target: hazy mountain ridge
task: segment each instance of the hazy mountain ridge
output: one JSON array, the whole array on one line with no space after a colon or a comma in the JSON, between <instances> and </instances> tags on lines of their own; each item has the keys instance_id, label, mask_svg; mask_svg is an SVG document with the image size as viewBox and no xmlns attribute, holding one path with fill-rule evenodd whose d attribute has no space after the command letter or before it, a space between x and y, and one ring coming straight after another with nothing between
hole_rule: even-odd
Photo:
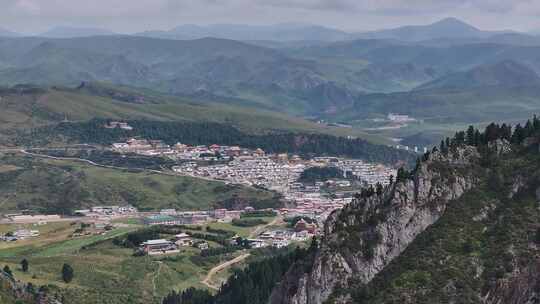
<instances>
[{"instance_id":1,"label":"hazy mountain ridge","mask_svg":"<svg viewBox=\"0 0 540 304\"><path fill-rule=\"evenodd\" d=\"M456 122L477 123L490 119L518 119L524 117L523 113L538 109L535 97L537 81L524 81L533 77L534 73L524 72L520 75L513 69L480 69L490 65L503 67L500 62L511 62L540 73L540 45L512 44L511 40L522 39L519 33L490 33L490 37L472 34L464 38L452 37L445 43L442 38L422 41L399 41L395 39L361 39L332 42L308 43L295 41L275 42L281 47L267 47L239 41L215 38L188 40L161 39L123 35L56 39L37 37L0 39L0 84L36 83L43 85L77 85L83 81L105 81L117 84L149 88L180 96L205 96L217 102L284 112L290 114L324 119L331 122L345 122L370 127L364 120L385 117L390 113L403 113L431 122ZM450 28L468 28L469 33L480 31L454 20L447 21L419 29L433 28L443 30ZM511 42L500 43L489 42L494 37L506 37ZM476 109L492 104L486 114ZM438 86L428 92L417 92L429 86ZM287 25L282 28L304 28ZM499 84L512 84L503 88Z\"/></svg>"},{"instance_id":2,"label":"hazy mountain ridge","mask_svg":"<svg viewBox=\"0 0 540 304\"><path fill-rule=\"evenodd\" d=\"M322 26L305 24L283 24L263 26L259 26L235 24L216 24L207 26L191 25L182 25L167 31L149 31L133 34L139 36L170 39L195 39L209 37L237 40L254 40L287 41L300 41L304 40L319 41L336 41L350 38L350 34L343 31Z\"/></svg>"},{"instance_id":3,"label":"hazy mountain ridge","mask_svg":"<svg viewBox=\"0 0 540 304\"><path fill-rule=\"evenodd\" d=\"M2 82L11 85L18 83L59 84L76 84L82 81L104 80L121 84L160 88L165 92L177 94L190 94L202 90L235 97L237 86L265 87L269 85L276 85L285 90L302 91L311 89L323 83L329 82L328 78L319 71L316 61L292 58L278 51L231 40L208 38L188 41L170 40L123 36L103 36L86 38L60 39L26 38L22 41L5 39L0 45L7 49L14 44L20 51L12 53L7 50L2 58L11 68L0 72ZM51 76L41 77L47 74Z\"/></svg>"},{"instance_id":4,"label":"hazy mountain ridge","mask_svg":"<svg viewBox=\"0 0 540 304\"><path fill-rule=\"evenodd\" d=\"M68 38L85 37L109 35L119 35L114 32L107 29L87 27L76 27L60 26L52 28L45 32L38 35L42 37L53 38Z\"/></svg>"},{"instance_id":5,"label":"hazy mountain ridge","mask_svg":"<svg viewBox=\"0 0 540 304\"><path fill-rule=\"evenodd\" d=\"M409 42L417 42L435 39L466 39L485 39L502 34L519 34L509 31L483 31L467 23L455 18L446 18L430 24L408 26L364 32L351 32L318 25L289 23L272 25L218 24L204 25L184 24L169 30L150 30L137 33L133 35L157 38L186 40L210 37L245 41L254 40L263 40L283 42L306 41L313 41L326 42L361 39L392 39Z\"/></svg>"},{"instance_id":6,"label":"hazy mountain ridge","mask_svg":"<svg viewBox=\"0 0 540 304\"><path fill-rule=\"evenodd\" d=\"M0 28L0 37L17 37L21 35L15 32L11 31L10 31L6 29Z\"/></svg>"},{"instance_id":7,"label":"hazy mountain ridge","mask_svg":"<svg viewBox=\"0 0 540 304\"><path fill-rule=\"evenodd\" d=\"M416 90L429 89L460 89L478 87L500 86L504 87L527 86L540 85L540 78L536 72L524 65L518 63L512 60L507 60L494 64L487 64L476 67L468 71L455 73L443 77L420 86Z\"/></svg>"},{"instance_id":8,"label":"hazy mountain ridge","mask_svg":"<svg viewBox=\"0 0 540 304\"><path fill-rule=\"evenodd\" d=\"M404 26L392 29L388 29L364 33L356 34L356 38L373 39L392 39L415 42L439 38L483 38L494 35L501 32L483 31L456 18L447 18L431 24L426 25Z\"/></svg>"}]
</instances>

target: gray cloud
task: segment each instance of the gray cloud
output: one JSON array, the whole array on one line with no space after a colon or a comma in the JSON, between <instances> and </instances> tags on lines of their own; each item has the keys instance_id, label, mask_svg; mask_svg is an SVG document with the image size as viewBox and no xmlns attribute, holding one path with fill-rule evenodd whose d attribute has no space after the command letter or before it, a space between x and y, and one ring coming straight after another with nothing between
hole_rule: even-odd
<instances>
[{"instance_id":1,"label":"gray cloud","mask_svg":"<svg viewBox=\"0 0 540 304\"><path fill-rule=\"evenodd\" d=\"M202 24L225 23L270 24L286 22L299 22L312 23L358 31L397 26L405 24L425 24L445 17L456 16L481 28L492 29L501 29L505 28L520 29L540 28L540 1L536 0L91 0L0 0L0 27L27 32L39 32L56 25L87 26L109 28L122 32L132 32L150 29L164 29L187 23Z\"/></svg>"}]
</instances>

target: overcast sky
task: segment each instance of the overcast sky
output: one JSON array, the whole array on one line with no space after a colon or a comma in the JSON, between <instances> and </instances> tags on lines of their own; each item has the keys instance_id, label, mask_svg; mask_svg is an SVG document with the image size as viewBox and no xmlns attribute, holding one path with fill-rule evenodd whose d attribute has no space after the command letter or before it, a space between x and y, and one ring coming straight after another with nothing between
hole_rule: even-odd
<instances>
[{"instance_id":1,"label":"overcast sky","mask_svg":"<svg viewBox=\"0 0 540 304\"><path fill-rule=\"evenodd\" d=\"M0 0L0 27L19 32L32 33L42 32L54 26L100 27L123 33L129 33L152 29L167 29L183 24L205 24L224 23L247 24L270 24L294 22L319 24L351 31L364 31L410 24L425 24L447 17L456 17L483 29L497 30L510 29L525 31L540 29L540 0Z\"/></svg>"}]
</instances>

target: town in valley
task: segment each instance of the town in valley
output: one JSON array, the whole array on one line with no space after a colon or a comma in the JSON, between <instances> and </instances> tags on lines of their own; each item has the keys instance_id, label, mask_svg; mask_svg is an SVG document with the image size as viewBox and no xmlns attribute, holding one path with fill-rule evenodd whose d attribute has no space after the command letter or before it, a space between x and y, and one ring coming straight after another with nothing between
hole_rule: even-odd
<instances>
[{"instance_id":1,"label":"town in valley","mask_svg":"<svg viewBox=\"0 0 540 304\"><path fill-rule=\"evenodd\" d=\"M284 153L276 154L268 154L260 148L252 149L236 146L216 145L218 144L193 146L179 143L170 146L160 140L152 140L131 138L124 142L113 143L109 149L120 157L124 155L139 155L173 160L177 165L162 169L172 174L265 189L279 193L284 204L282 208L257 210L250 206L237 210L218 209L198 211L168 209L140 212L133 206L95 206L87 209L73 210L72 216L29 214L25 213L5 214L0 221L3 224L40 226L52 222L68 221L83 226L71 237L82 237L86 235L104 234L124 226L118 221L124 219L132 219L147 227L159 225L170 226L202 226L212 223L232 223L262 213L273 218L273 223L243 241L251 248L274 247L280 248L295 242L306 241L320 233L324 222L331 213L349 203L362 188L388 184L396 174L395 168L379 164L368 163L361 160L336 157L314 157L310 159L304 159L298 155ZM183 232L168 239L149 240L141 244L139 248L140 252L152 255L178 253L181 247L194 246L202 250L208 249L208 243ZM3 234L2 240L9 242L34 238L39 238L39 229L22 228ZM340 175L314 180L302 181L301 177L304 171L314 169L331 169ZM133 129L125 122L111 122L104 128L121 128L127 130ZM229 240L235 245L238 235L231 235Z\"/></svg>"}]
</instances>

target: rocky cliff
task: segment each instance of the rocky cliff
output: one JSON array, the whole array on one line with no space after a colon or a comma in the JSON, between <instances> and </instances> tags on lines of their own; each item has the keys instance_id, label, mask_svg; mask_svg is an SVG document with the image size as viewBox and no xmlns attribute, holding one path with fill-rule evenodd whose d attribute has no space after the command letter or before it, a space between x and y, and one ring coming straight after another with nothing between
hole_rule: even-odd
<instances>
[{"instance_id":1,"label":"rocky cliff","mask_svg":"<svg viewBox=\"0 0 540 304\"><path fill-rule=\"evenodd\" d=\"M540 120L535 119L538 132L526 131L534 137L525 137L518 130L511 139L506 127L488 127L485 133L474 136L472 131L467 141L475 144L467 146L464 133L457 133L450 146L425 156L412 172L401 171L396 181L383 190L362 192L351 204L331 215L325 224L325 231L309 264L291 268L285 277L273 291L270 304L325 304L336 303L375 304L398 303L410 304L423 303L540 304L540 155L539 150Z\"/></svg>"},{"instance_id":2,"label":"rocky cliff","mask_svg":"<svg viewBox=\"0 0 540 304\"><path fill-rule=\"evenodd\" d=\"M13 276L8 274L2 270L0 270L0 303L4 304L3 300L7 303L12 303L45 304L63 304L53 296L48 295L44 290L35 290L32 285L14 279Z\"/></svg>"},{"instance_id":3,"label":"rocky cliff","mask_svg":"<svg viewBox=\"0 0 540 304\"><path fill-rule=\"evenodd\" d=\"M388 187L381 193L357 199L342 210L331 215L325 224L325 233L311 269L304 273L293 268L278 288L273 291L270 302L274 304L322 304L331 297L338 302L348 302L350 295L344 292L351 281L367 283L395 258L400 255L415 238L428 227L437 221L444 213L448 205L475 186L477 178L476 164L480 155L473 146L455 150L447 155L437 152L431 154L417 166L412 176L399 180Z\"/></svg>"}]
</instances>

